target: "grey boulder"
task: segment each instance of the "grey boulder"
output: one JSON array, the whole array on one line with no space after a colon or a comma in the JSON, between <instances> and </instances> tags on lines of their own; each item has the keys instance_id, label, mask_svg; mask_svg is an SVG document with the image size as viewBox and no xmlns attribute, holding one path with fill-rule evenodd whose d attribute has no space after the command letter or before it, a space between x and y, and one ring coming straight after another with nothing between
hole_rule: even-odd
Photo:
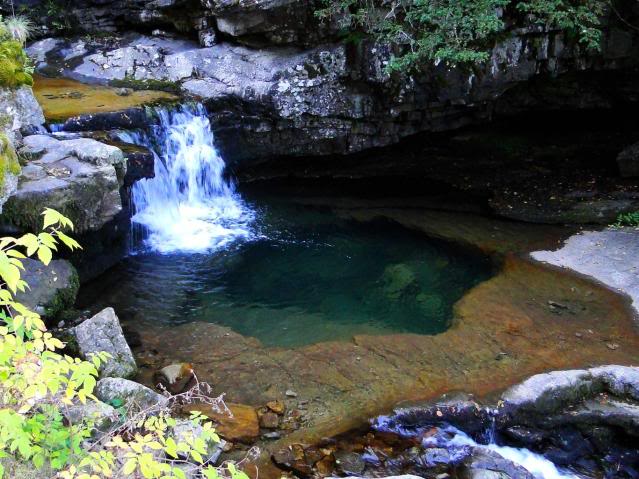
<instances>
[{"instance_id":1,"label":"grey boulder","mask_svg":"<svg viewBox=\"0 0 639 479\"><path fill-rule=\"evenodd\" d=\"M109 354L110 358L100 366L99 373L101 378L109 377L124 378L133 376L137 371L136 363L130 348L125 339L117 316L112 308L107 308L74 328L73 332L81 355L86 358L95 353L104 352Z\"/></svg>"}]
</instances>

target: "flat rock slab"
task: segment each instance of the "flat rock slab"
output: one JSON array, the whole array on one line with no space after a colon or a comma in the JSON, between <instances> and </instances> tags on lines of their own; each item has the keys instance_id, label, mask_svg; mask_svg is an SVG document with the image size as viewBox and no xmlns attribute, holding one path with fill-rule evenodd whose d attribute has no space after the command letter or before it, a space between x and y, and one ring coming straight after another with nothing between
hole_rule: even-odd
<instances>
[{"instance_id":1,"label":"flat rock slab","mask_svg":"<svg viewBox=\"0 0 639 479\"><path fill-rule=\"evenodd\" d=\"M538 251L531 253L532 257L539 261L570 269L582 274L592 277L606 285L631 297L635 311L639 311L639 230L632 228L609 228L602 231L587 231L570 237L565 243L563 247L555 251Z\"/></svg>"},{"instance_id":2,"label":"flat rock slab","mask_svg":"<svg viewBox=\"0 0 639 479\"><path fill-rule=\"evenodd\" d=\"M74 223L76 233L99 230L118 215L123 208L119 190L126 173L126 159L119 148L87 138L60 140L47 135L32 135L24 138L24 145L19 152L28 160L19 179L17 191L9 197L3 211L4 220L19 228L39 230L41 226L41 214L45 207L56 209L70 218Z\"/></svg>"}]
</instances>

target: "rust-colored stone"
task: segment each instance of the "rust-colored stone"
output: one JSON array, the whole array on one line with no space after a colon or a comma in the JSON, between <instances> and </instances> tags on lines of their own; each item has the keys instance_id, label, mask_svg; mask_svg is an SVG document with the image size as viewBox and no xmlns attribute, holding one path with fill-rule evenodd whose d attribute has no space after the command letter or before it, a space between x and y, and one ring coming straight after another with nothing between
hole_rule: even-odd
<instances>
[{"instance_id":1,"label":"rust-colored stone","mask_svg":"<svg viewBox=\"0 0 639 479\"><path fill-rule=\"evenodd\" d=\"M266 403L266 407L276 414L281 415L285 412L285 406L283 402L279 400L273 400L275 401L270 401Z\"/></svg>"},{"instance_id":2,"label":"rust-colored stone","mask_svg":"<svg viewBox=\"0 0 639 479\"><path fill-rule=\"evenodd\" d=\"M279 418L276 413L270 412L266 412L260 416L260 427L268 429L277 429L279 426Z\"/></svg>"},{"instance_id":3,"label":"rust-colored stone","mask_svg":"<svg viewBox=\"0 0 639 479\"><path fill-rule=\"evenodd\" d=\"M196 404L186 406L184 409L189 412L198 411L212 420L216 425L216 431L220 436L229 441L236 442L253 443L259 435L259 424L256 410L250 406L239 404L226 404L232 415L232 416L214 411L207 405Z\"/></svg>"}]
</instances>

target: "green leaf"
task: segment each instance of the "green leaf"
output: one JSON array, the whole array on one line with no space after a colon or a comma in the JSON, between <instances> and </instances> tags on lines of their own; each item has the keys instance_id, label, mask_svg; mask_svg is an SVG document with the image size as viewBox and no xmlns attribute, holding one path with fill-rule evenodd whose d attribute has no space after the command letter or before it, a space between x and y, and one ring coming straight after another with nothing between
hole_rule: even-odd
<instances>
[{"instance_id":1,"label":"green leaf","mask_svg":"<svg viewBox=\"0 0 639 479\"><path fill-rule=\"evenodd\" d=\"M50 248L44 245L41 245L38 250L38 257L41 262L45 265L49 264L52 258L52 253Z\"/></svg>"}]
</instances>

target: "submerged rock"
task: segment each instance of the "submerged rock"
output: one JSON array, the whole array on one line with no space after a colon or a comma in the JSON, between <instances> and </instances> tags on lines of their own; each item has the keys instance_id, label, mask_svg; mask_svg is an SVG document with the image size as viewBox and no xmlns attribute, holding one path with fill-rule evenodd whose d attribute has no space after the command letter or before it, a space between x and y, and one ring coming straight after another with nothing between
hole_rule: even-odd
<instances>
[{"instance_id":1,"label":"submerged rock","mask_svg":"<svg viewBox=\"0 0 639 479\"><path fill-rule=\"evenodd\" d=\"M417 277L412 269L407 264L396 264L388 266L385 270L381 280L383 287L383 291L385 296L392 300L398 300L402 298L414 295L418 292L419 288Z\"/></svg>"},{"instance_id":2,"label":"submerged rock","mask_svg":"<svg viewBox=\"0 0 639 479\"><path fill-rule=\"evenodd\" d=\"M137 371L136 362L123 334L119 321L112 308L107 308L74 328L73 333L76 339L79 351L87 359L92 353L105 352L112 356L99 367L100 378L111 377L118 377L125 378L133 376Z\"/></svg>"},{"instance_id":3,"label":"submerged rock","mask_svg":"<svg viewBox=\"0 0 639 479\"><path fill-rule=\"evenodd\" d=\"M27 290L16 295L16 300L35 312L48 318L55 318L74 305L79 287L79 279L75 269L67 260L55 260L46 265L33 259L27 258L22 261L24 268L22 278L30 286Z\"/></svg>"}]
</instances>

